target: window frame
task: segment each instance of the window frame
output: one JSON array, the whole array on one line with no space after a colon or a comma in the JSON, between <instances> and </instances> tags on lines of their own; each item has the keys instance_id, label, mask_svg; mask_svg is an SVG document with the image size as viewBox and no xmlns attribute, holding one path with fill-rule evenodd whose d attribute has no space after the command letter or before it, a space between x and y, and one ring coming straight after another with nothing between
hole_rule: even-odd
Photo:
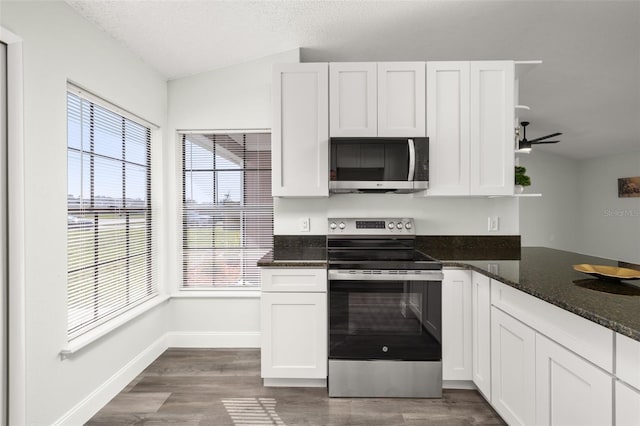
<instances>
[{"instance_id":1,"label":"window frame","mask_svg":"<svg viewBox=\"0 0 640 426\"><path fill-rule=\"evenodd\" d=\"M112 322L116 323L120 319L131 315L160 295L160 289L155 269L156 259L156 243L157 235L153 205L154 195L154 150L153 146L154 134L159 130L158 126L133 114L90 92L72 82L68 82L66 94L67 104L66 116L68 129L71 119L69 104L70 95L78 98L80 111L85 107L84 101L89 103L89 108L93 111L96 106L119 120L122 131L119 147L122 151L122 158L115 158L96 152L92 141L90 147L86 148L82 144L79 148L71 146L71 135L67 133L67 185L69 190L71 178L69 163L72 152L80 154L80 168L84 168L82 155L90 156L91 174L95 173L94 160L98 158L119 164L121 176L121 205L112 207L96 206L94 188L94 179L90 179L91 192L88 205L83 205L81 200L77 206L72 206L67 198L67 306L67 338L69 342L85 340ZM124 257L101 263L97 261L80 269L96 269L94 273L97 278L99 268L106 264L124 261L126 265L127 285L124 287L130 290L131 278L137 272L131 269L130 260L135 257L142 258L143 271L143 296L130 301L128 293L125 304L118 302L117 307L100 316L95 310L91 320L80 321L71 327L70 274L74 271L70 265L70 232L72 227L69 222L71 215L93 216L92 231L94 242L93 258L97 259L99 250L97 244L100 232L99 215L116 214L125 216L126 253ZM135 167L144 171L145 202L142 206L127 205L127 166ZM138 163L126 159L127 140L126 135L129 131L127 126L144 130L144 136L139 140L144 140L144 163ZM131 254L131 231L136 229L132 224L131 215L143 215L144 244L142 253ZM94 290L94 296L89 299L95 307L101 301L98 293ZM115 288L112 278L107 288ZM79 123L81 130L84 124L81 115ZM97 288L98 279L94 277L94 287ZM122 294L120 288L116 288L118 294ZM102 295L103 303L108 296ZM80 185L83 185L81 172ZM90 126L97 125L92 122Z\"/></svg>"},{"instance_id":2,"label":"window frame","mask_svg":"<svg viewBox=\"0 0 640 426\"><path fill-rule=\"evenodd\" d=\"M207 286L203 285L185 286L185 255L189 248L185 246L185 237L187 230L187 225L185 217L186 193L186 186L187 182L186 175L188 171L193 172L194 168L186 170L186 163L185 140L190 135L205 135L210 136L219 135L242 134L248 135L253 134L264 134L272 137L272 129L260 128L252 129L196 130L177 130L176 135L178 157L176 162L178 166L177 173L180 179L179 193L180 207L176 223L180 231L178 238L181 250L181 257L179 261L179 271L178 290L182 296L199 295L208 297L225 294L229 295L242 293L247 294L259 294L261 286L259 282L254 285L218 285L212 284ZM244 214L246 213L244 206L244 194L241 194L241 202L243 206L240 210L240 237L241 243L238 249L244 253L249 247L245 245L246 238ZM243 255L240 260L241 278L244 282L246 277L244 273L247 266L247 258ZM273 238L274 218L274 205L270 189L268 195L271 199L271 238ZM242 171L241 177L242 193L246 187L246 178L245 174L247 170L244 166L236 170ZM271 149L270 147L269 169L258 169L262 171L268 171L269 176L268 180L270 185L272 168L271 161ZM217 194L218 186L214 179L213 194ZM215 174L220 171L215 166L210 171ZM272 248L273 239L269 247L265 252ZM213 154L215 163L215 149ZM210 249L215 250L214 245Z\"/></svg>"}]
</instances>

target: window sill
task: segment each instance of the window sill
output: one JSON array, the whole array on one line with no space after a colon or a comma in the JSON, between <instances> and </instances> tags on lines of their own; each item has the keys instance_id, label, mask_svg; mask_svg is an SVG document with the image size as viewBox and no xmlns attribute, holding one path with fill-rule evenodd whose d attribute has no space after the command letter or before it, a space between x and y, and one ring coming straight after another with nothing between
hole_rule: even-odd
<instances>
[{"instance_id":1,"label":"window sill","mask_svg":"<svg viewBox=\"0 0 640 426\"><path fill-rule=\"evenodd\" d=\"M72 356L84 348L89 345L146 312L167 301L170 297L166 295L158 295L152 299L138 306L99 326L94 329L71 340L60 352L60 356L63 360Z\"/></svg>"},{"instance_id":2,"label":"window sill","mask_svg":"<svg viewBox=\"0 0 640 426\"><path fill-rule=\"evenodd\" d=\"M200 290L195 290L183 289L176 292L171 295L171 298L180 299L197 299L201 298L204 299L211 298L215 299L222 298L260 298L261 294L261 290L257 288L243 289L222 289Z\"/></svg>"}]
</instances>

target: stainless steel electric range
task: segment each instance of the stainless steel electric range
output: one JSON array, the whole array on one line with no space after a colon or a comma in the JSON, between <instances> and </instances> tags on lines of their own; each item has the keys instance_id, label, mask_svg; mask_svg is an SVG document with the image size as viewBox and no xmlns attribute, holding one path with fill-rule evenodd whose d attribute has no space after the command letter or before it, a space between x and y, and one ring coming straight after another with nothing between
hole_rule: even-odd
<instances>
[{"instance_id":1,"label":"stainless steel electric range","mask_svg":"<svg viewBox=\"0 0 640 426\"><path fill-rule=\"evenodd\" d=\"M441 285L443 276L441 263L416 250L414 220L406 218L364 219L337 218L328 220L327 246L329 301L329 370L328 377L329 397L440 397L442 393Z\"/></svg>"}]
</instances>

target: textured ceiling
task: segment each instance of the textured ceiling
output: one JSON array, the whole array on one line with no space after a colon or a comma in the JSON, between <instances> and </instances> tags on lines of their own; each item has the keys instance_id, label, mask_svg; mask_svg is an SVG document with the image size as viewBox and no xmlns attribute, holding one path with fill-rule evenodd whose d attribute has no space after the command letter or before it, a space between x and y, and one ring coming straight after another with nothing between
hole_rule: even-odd
<instances>
[{"instance_id":1,"label":"textured ceiling","mask_svg":"<svg viewBox=\"0 0 640 426\"><path fill-rule=\"evenodd\" d=\"M66 0L77 11L127 47L169 79L173 79L239 63L300 47L304 61L462 60L467 59L541 59L544 63L527 74L521 81L521 102L532 107L520 117L532 122L527 135L529 139L558 131L563 133L560 144L535 147L579 159L640 150L640 2L516 1L482 1L466 2L444 1L257 1L200 1L196 0L136 1Z\"/></svg>"}]
</instances>

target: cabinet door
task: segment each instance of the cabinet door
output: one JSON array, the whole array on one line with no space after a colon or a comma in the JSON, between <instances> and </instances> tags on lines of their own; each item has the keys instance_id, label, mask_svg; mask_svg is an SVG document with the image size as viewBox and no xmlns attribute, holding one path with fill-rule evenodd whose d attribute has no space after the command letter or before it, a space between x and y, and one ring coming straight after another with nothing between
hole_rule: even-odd
<instances>
[{"instance_id":1,"label":"cabinet door","mask_svg":"<svg viewBox=\"0 0 640 426\"><path fill-rule=\"evenodd\" d=\"M274 119L272 125L272 192L274 196L307 197L328 196L328 160L329 156L328 145L328 64L323 63L274 64L273 99Z\"/></svg>"},{"instance_id":2,"label":"cabinet door","mask_svg":"<svg viewBox=\"0 0 640 426\"><path fill-rule=\"evenodd\" d=\"M428 195L468 195L470 190L469 133L469 107L470 103L469 80L469 62L427 62L426 71L427 136L429 137L429 184Z\"/></svg>"},{"instance_id":3,"label":"cabinet door","mask_svg":"<svg viewBox=\"0 0 640 426\"><path fill-rule=\"evenodd\" d=\"M262 293L261 307L262 340L261 355L261 377L266 378L295 378L324 379L327 375L327 297L326 293Z\"/></svg>"},{"instance_id":4,"label":"cabinet door","mask_svg":"<svg viewBox=\"0 0 640 426\"><path fill-rule=\"evenodd\" d=\"M616 376L625 382L638 389L640 389L640 341L635 340L623 335L616 333L615 336L615 344Z\"/></svg>"},{"instance_id":5,"label":"cabinet door","mask_svg":"<svg viewBox=\"0 0 640 426\"><path fill-rule=\"evenodd\" d=\"M615 387L615 422L616 426L636 426L640 425L640 392L616 380Z\"/></svg>"},{"instance_id":6,"label":"cabinet door","mask_svg":"<svg viewBox=\"0 0 640 426\"><path fill-rule=\"evenodd\" d=\"M471 275L469 270L445 270L442 286L442 346L443 380L471 380L472 376L471 339L472 324L471 319Z\"/></svg>"},{"instance_id":7,"label":"cabinet door","mask_svg":"<svg viewBox=\"0 0 640 426\"><path fill-rule=\"evenodd\" d=\"M471 61L470 66L470 158L471 165L470 190L472 195L512 195L514 188L514 163L515 159L514 148L514 65L513 61Z\"/></svg>"},{"instance_id":8,"label":"cabinet door","mask_svg":"<svg viewBox=\"0 0 640 426\"><path fill-rule=\"evenodd\" d=\"M384 62L378 64L377 70L378 78L378 136L391 137L422 137L426 135L425 120L425 62Z\"/></svg>"},{"instance_id":9,"label":"cabinet door","mask_svg":"<svg viewBox=\"0 0 640 426\"><path fill-rule=\"evenodd\" d=\"M491 307L491 339L492 345L491 352L492 358L491 371L492 375L491 398L492 405L509 425L534 425L535 407L535 331L496 308Z\"/></svg>"},{"instance_id":10,"label":"cabinet door","mask_svg":"<svg viewBox=\"0 0 640 426\"><path fill-rule=\"evenodd\" d=\"M486 276L473 271L471 284L472 312L472 377L474 383L487 400L491 400L491 298L490 279Z\"/></svg>"},{"instance_id":11,"label":"cabinet door","mask_svg":"<svg viewBox=\"0 0 640 426\"><path fill-rule=\"evenodd\" d=\"M590 425L599 426L612 424L612 378L603 371L556 343L537 333L536 338L536 395L535 399L536 411L535 425Z\"/></svg>"},{"instance_id":12,"label":"cabinet door","mask_svg":"<svg viewBox=\"0 0 640 426\"><path fill-rule=\"evenodd\" d=\"M330 79L329 83L330 93L330 137L372 137L377 135L377 63L367 62L365 63L330 63Z\"/></svg>"}]
</instances>

